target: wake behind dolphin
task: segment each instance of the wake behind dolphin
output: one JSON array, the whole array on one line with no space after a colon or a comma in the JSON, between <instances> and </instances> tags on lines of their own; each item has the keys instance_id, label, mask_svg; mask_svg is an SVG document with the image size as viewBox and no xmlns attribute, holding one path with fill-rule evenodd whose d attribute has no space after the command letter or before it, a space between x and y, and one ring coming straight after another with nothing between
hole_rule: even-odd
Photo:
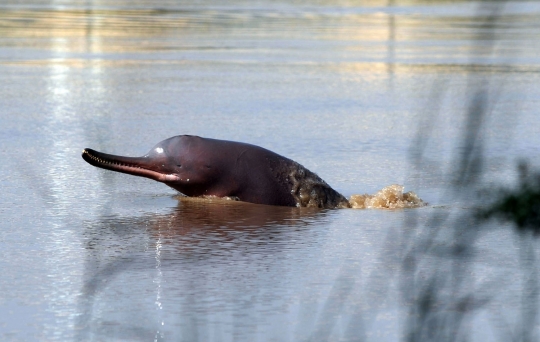
<instances>
[{"instance_id":1,"label":"wake behind dolphin","mask_svg":"<svg viewBox=\"0 0 540 342\"><path fill-rule=\"evenodd\" d=\"M89 149L83 150L82 156L85 161L97 167L152 179L163 183L190 197L225 197L258 204L285 206L328 208L340 208L361 207L358 199L349 201L342 195L333 189L317 175L296 162L261 147L245 143L203 138L197 136L179 135L165 140L157 144L143 157L126 157L107 154Z\"/></svg>"}]
</instances>

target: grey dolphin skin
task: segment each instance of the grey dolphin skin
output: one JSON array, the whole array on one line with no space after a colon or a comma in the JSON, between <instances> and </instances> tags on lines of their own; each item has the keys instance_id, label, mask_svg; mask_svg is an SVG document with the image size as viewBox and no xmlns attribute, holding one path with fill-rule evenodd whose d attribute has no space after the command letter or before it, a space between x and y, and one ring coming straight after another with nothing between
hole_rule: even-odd
<instances>
[{"instance_id":1,"label":"grey dolphin skin","mask_svg":"<svg viewBox=\"0 0 540 342\"><path fill-rule=\"evenodd\" d=\"M349 202L314 173L293 161L261 147L244 143L203 138L197 136L181 135L164 140L155 146L143 157L128 157L106 154L87 148L82 153L82 158L91 165L105 169L149 178L163 183L190 197L203 197L207 196L230 197L242 201L260 204L286 206L329 208L341 208L350 207Z\"/></svg>"}]
</instances>

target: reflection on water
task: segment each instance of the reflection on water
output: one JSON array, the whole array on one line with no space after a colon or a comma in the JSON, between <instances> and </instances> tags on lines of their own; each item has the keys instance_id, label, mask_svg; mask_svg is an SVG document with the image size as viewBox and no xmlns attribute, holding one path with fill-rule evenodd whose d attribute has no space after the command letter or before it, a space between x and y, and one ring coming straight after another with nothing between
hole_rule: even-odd
<instances>
[{"instance_id":1,"label":"reflection on water","mask_svg":"<svg viewBox=\"0 0 540 342\"><path fill-rule=\"evenodd\" d=\"M313 217L321 220L326 212L308 208L295 208L249 204L244 202L230 201L217 199L213 200L181 197L179 207L172 214L145 220L148 224L149 234L159 234L159 238L165 243L171 243L184 250L203 255L215 253L229 253L232 246L239 244L241 249L248 248L248 244L261 253L266 248L275 248L287 238L286 243L292 243L289 236L279 237L283 233L295 231L308 224ZM200 243L204 244L208 248L203 248Z\"/></svg>"},{"instance_id":2,"label":"reflection on water","mask_svg":"<svg viewBox=\"0 0 540 342\"><path fill-rule=\"evenodd\" d=\"M230 313L237 314L235 304L228 302L227 293L238 286L237 281L242 278L242 286L258 286L260 291L274 292L274 296L281 296L288 285L276 278L286 274L287 254L313 243L313 233L309 233L309 223L324 220L325 211L257 205L220 200L206 200L181 198L177 208L168 214L150 214L135 218L105 217L88 223L83 234L88 252L85 269L85 284L80 304L81 314L78 325L79 339L86 339L95 335L101 338L133 338L133 326L108 316L107 310L122 308L127 300L136 302L129 305L140 306L151 315L135 330L147 338L164 338L164 331L171 333L171 325L180 324L186 331L187 336L210 324L204 321L183 326L182 319L189 320L199 316L216 316L217 323L222 324ZM263 295L254 295L251 305L258 307L272 303ZM118 298L110 303L110 296L127 290L121 288L129 282L129 298ZM154 311L146 295L139 297L133 294L147 291L154 287ZM267 269L282 262L284 266L274 270ZM154 267L146 279L139 277ZM179 312L174 306L177 301L183 307ZM182 293L180 297L173 296L170 291ZM168 315L160 312L165 309ZM171 310L176 316L170 316Z\"/></svg>"},{"instance_id":3,"label":"reflection on water","mask_svg":"<svg viewBox=\"0 0 540 342\"><path fill-rule=\"evenodd\" d=\"M174 2L161 2L157 9L152 4L117 1L113 3L68 3L57 6L39 6L29 9L6 5L0 7L0 39L3 46L11 48L3 51L9 62L22 63L50 61L69 63L74 66L88 60L98 60L104 63L125 63L131 60L167 61L190 60L208 60L226 62L250 62L327 63L334 67L344 65L390 63L406 70L409 66L450 64L482 66L496 64L530 68L537 52L536 45L523 45L522 42L540 38L536 17L539 10L538 2L508 3L499 19L486 26L478 21L489 14L489 7L473 3L446 3L409 7L412 2L390 1L373 2L370 6L336 2L313 4L302 2L252 4L240 1L229 2L225 5L217 5L211 2L181 5ZM500 44L495 45L495 50L478 48L474 33L478 30L489 30ZM55 60L47 51L67 53L66 59ZM31 54L18 54L21 48L32 49Z\"/></svg>"},{"instance_id":4,"label":"reflection on water","mask_svg":"<svg viewBox=\"0 0 540 342\"><path fill-rule=\"evenodd\" d=\"M536 240L519 237L507 226L497 224L480 232L471 216L477 200L472 189L514 182L516 157L538 160L540 2L415 1L341 1L233 2L123 1L34 1L22 3L9 0L0 4L0 100L3 109L0 115L0 270L0 340L225 340L370 340L429 339L434 328L452 322L438 337L466 336L473 340L492 340L494 336L510 336L522 316L521 332L535 320L535 294ZM373 193L389 184L402 184L433 205L413 210L348 210L316 211L175 198L175 192L152 181L90 169L80 158L80 150L88 145L115 153L144 153L154 142L180 133L252 143L290 157L318 174L342 194ZM536 327L522 336L536 337ZM472 322L472 330L459 323Z\"/></svg>"}]
</instances>

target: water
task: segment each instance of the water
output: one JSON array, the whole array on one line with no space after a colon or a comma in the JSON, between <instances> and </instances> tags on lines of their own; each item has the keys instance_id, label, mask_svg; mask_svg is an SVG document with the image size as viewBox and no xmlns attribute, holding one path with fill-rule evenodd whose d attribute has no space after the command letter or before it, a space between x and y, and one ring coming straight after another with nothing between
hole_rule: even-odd
<instances>
[{"instance_id":1,"label":"water","mask_svg":"<svg viewBox=\"0 0 540 342\"><path fill-rule=\"evenodd\" d=\"M453 300L474 293L480 305L467 316L467 333L475 340L503 339L529 307L523 299L528 266L524 241L509 226L492 222L481 234L452 235L455 226L475 228L478 224L468 218L480 204L475 191L454 190L455 181L462 173L457 159L471 151L482 154L482 171L470 190L515 183L515 161L525 158L537 166L539 154L540 100L540 3L534 1L501 3L369 1L361 5L350 1L226 2L131 2L113 1L4 2L0 7L0 187L0 340L199 340L208 341L397 340L406 336L421 279L455 270ZM241 141L264 147L295 160L316 173L345 196L375 192L391 184L401 184L431 204L427 208L400 210L311 210L257 206L234 202L183 200L163 184L93 168L79 157L85 146L109 153L135 156L144 154L156 143L178 133ZM467 120L467 112L477 93L486 104L475 144L467 143L467 129L477 124ZM471 241L471 253L454 263L443 256L460 238ZM420 252L411 274L407 257L425 241L432 241L426 254Z\"/></svg>"}]
</instances>

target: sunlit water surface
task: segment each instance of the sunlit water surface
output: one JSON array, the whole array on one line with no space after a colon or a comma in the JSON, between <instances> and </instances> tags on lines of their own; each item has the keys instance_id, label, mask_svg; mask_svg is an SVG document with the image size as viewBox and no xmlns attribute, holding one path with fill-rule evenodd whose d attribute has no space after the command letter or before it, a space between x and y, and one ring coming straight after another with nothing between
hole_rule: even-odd
<instances>
[{"instance_id":1,"label":"sunlit water surface","mask_svg":"<svg viewBox=\"0 0 540 342\"><path fill-rule=\"evenodd\" d=\"M405 337L414 299L409 293L404 257L427 230L446 225L478 225L465 218L480 204L475 192L451 190L459 169L455 161L467 151L465 114L479 91L488 102L478 136L483 157L479 188L516 182L515 161L525 158L536 164L540 155L540 4L534 1L501 3L394 1L367 1L362 6L352 1L221 2L59 1L3 2L0 6L0 189L0 340L259 341L347 340L392 341ZM260 206L229 201L180 199L172 189L153 181L92 168L79 157L85 146L109 153L135 156L145 154L156 142L181 133L253 143L286 156L314 171L345 196L375 192L393 183L415 192L431 205L415 210L315 210ZM489 302L466 317L473 340L490 340L515 323L522 306L521 240L509 227L490 223L495 227L474 240L474 253L460 263L468 272L458 275L463 289L489 297ZM443 230L426 260L418 264L420 277L449 262L436 253L450 246Z\"/></svg>"}]
</instances>

